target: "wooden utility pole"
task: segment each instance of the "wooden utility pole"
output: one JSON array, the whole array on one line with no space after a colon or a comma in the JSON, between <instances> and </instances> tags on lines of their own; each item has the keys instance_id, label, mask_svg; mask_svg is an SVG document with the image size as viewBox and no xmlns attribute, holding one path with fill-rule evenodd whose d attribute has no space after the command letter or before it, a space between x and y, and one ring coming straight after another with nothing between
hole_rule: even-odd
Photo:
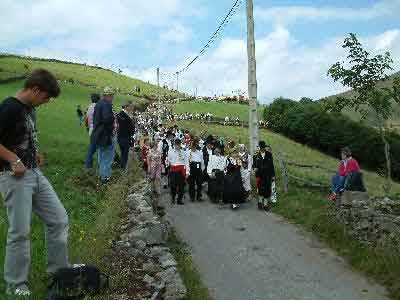
<instances>
[{"instance_id":1,"label":"wooden utility pole","mask_svg":"<svg viewBox=\"0 0 400 300\"><path fill-rule=\"evenodd\" d=\"M248 73L248 85L249 107L249 123L250 153L254 154L255 151L258 144L258 126L257 103L257 86L256 69L255 46L254 26L253 5L253 0L247 0L246 6L247 16L247 35Z\"/></svg>"}]
</instances>

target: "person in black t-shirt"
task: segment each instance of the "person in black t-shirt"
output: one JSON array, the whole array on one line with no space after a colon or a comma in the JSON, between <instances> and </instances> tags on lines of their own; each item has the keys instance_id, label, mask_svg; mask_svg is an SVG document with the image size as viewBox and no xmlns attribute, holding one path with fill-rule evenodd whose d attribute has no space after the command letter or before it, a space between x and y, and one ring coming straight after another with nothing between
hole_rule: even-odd
<instances>
[{"instance_id":1,"label":"person in black t-shirt","mask_svg":"<svg viewBox=\"0 0 400 300\"><path fill-rule=\"evenodd\" d=\"M47 272L54 273L60 268L69 266L67 251L68 225L68 216L65 209L47 178L42 174L39 168L41 160L37 150L37 143L34 108L47 103L59 95L60 91L56 78L49 72L43 69L39 69L32 72L27 79L22 90L18 91L15 97L9 97L0 104L0 193L4 201L7 213L9 228L8 228L4 274L7 287L6 293L15 297L21 296L26 297L31 295L28 286L28 276L30 264L30 225L33 211L46 225L47 256Z\"/></svg>"}]
</instances>

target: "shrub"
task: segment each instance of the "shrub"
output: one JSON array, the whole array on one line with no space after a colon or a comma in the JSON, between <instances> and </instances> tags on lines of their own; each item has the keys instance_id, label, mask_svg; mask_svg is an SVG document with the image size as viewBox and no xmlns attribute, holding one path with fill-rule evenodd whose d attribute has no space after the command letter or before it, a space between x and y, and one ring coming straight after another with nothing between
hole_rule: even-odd
<instances>
[{"instance_id":1,"label":"shrub","mask_svg":"<svg viewBox=\"0 0 400 300\"><path fill-rule=\"evenodd\" d=\"M352 151L354 156L360 163L365 168L380 172L385 169L385 159L383 143L376 129L360 124L339 113L329 113L324 110L321 105L315 104L307 104L293 103L280 99L277 104L270 104L268 116L272 119L267 119L275 131L282 133L286 136L301 143L320 150L334 157L338 157L343 146L349 146ZM392 132L388 137L391 148L391 153L393 173L393 179L400 180L400 157L395 153L400 153L400 136Z\"/></svg>"}]
</instances>

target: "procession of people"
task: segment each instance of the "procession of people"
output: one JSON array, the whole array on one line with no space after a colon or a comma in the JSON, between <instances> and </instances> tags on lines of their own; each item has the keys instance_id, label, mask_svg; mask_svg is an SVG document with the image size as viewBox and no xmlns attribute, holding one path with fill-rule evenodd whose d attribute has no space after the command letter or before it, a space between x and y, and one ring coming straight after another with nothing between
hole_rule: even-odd
<instances>
[{"instance_id":1,"label":"procession of people","mask_svg":"<svg viewBox=\"0 0 400 300\"><path fill-rule=\"evenodd\" d=\"M151 182L154 195L160 195L161 191L169 189L172 204L184 205L186 190L188 194L188 200L201 202L205 200L206 193L211 202L221 204L228 204L234 209L239 208L242 203L249 202L251 198L252 190L258 199L258 208L268 210L276 200L275 183L275 173L271 149L264 141L260 141L257 152L251 155L244 144L239 144L234 141L225 141L224 137L213 134L203 133L197 136L175 125L163 125L162 116L166 120L170 119L170 111L165 108L161 108L155 103L148 106L146 112L137 112L132 115L132 121L135 125L135 132L133 144L142 162L143 169ZM253 190L251 182L252 175L256 175L256 184ZM151 145L149 153L147 144Z\"/></svg>"}]
</instances>

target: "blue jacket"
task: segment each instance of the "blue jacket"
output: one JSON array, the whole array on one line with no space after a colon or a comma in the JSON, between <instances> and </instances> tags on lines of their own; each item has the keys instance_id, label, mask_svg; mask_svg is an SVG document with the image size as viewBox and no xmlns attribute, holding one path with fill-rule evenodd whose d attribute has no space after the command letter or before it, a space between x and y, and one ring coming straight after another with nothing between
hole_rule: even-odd
<instances>
[{"instance_id":1,"label":"blue jacket","mask_svg":"<svg viewBox=\"0 0 400 300\"><path fill-rule=\"evenodd\" d=\"M91 141L98 146L108 146L112 144L113 131L114 121L114 114L112 110L112 103L111 103L103 99L96 104L93 117L93 131L91 137Z\"/></svg>"}]
</instances>

